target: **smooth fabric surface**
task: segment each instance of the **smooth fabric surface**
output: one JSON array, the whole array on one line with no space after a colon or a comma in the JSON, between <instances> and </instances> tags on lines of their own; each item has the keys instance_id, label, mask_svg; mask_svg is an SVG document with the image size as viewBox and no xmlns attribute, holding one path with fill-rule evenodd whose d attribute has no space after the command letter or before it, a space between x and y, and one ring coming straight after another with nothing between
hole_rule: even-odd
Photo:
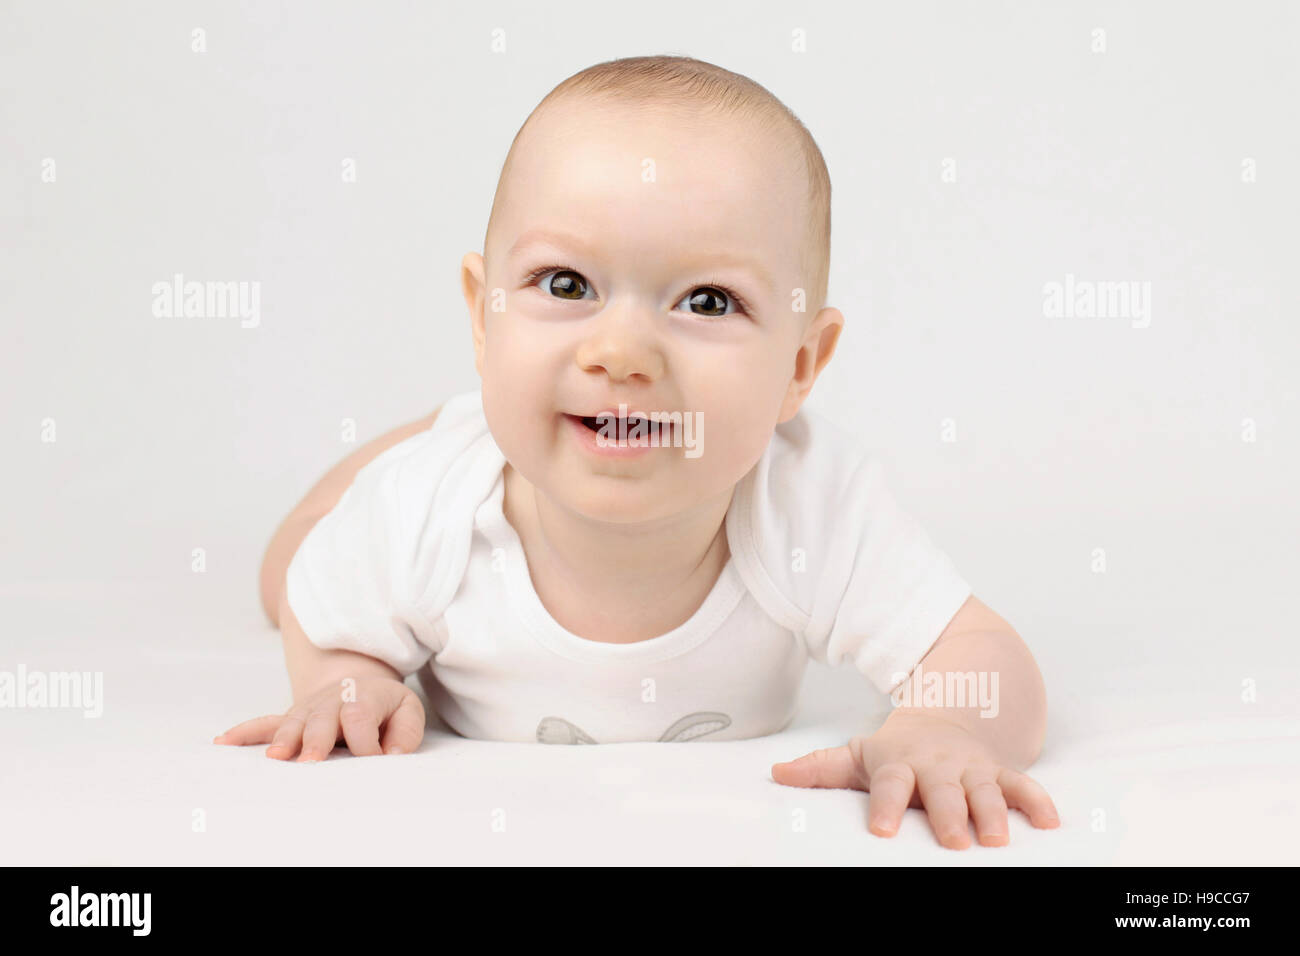
<instances>
[{"instance_id":1,"label":"smooth fabric surface","mask_svg":"<svg viewBox=\"0 0 1300 956\"><path fill-rule=\"evenodd\" d=\"M866 793L786 788L770 780L769 767L878 725L889 703L849 668L809 667L795 720L783 733L745 741L554 746L473 741L431 728L419 753L397 757L355 758L340 750L320 764L282 763L263 757L263 747L227 748L209 742L233 723L284 707L289 694L277 635L268 625L214 604L206 614L201 582L167 591L81 582L0 592L8 659L33 668L103 670L104 708L98 720L60 709L0 712L0 854L13 864L318 864L527 863L911 865L1295 863L1300 784L1300 727L1292 697L1300 669L1274 666L1261 680L1257 703L1243 704L1231 679L1207 678L1194 654L1125 667L1099 651L1087 628L1064 622L1035 648L1053 700L1045 754L1029 772L1051 792L1062 817L1061 829L1040 832L1013 811L1009 847L950 851L938 846L922 812L909 809L898 836L885 840L866 833ZM194 832L195 811L202 811L206 831Z\"/></svg>"}]
</instances>

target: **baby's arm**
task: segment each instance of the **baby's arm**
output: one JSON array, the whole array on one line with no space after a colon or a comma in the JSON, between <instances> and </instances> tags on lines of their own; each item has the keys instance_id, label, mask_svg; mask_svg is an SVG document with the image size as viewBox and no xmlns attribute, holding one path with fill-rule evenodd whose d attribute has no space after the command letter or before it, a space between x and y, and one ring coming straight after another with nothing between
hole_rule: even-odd
<instances>
[{"instance_id":1,"label":"baby's arm","mask_svg":"<svg viewBox=\"0 0 1300 956\"><path fill-rule=\"evenodd\" d=\"M215 738L213 743L241 746L269 743L265 756L285 761L301 751L300 761L324 760L341 739L356 756L413 752L423 739L425 721L423 707L415 693L403 683L402 675L380 660L350 651L319 648L308 640L282 592L278 614L294 702L286 714L264 716L243 722Z\"/></svg>"},{"instance_id":2,"label":"baby's arm","mask_svg":"<svg viewBox=\"0 0 1300 956\"><path fill-rule=\"evenodd\" d=\"M279 624L279 613L287 569L300 544L317 521L331 510L362 468L388 448L431 427L440 410L436 410L428 416L397 428L364 445L331 469L279 525L266 550L260 574L260 592L263 609L273 624Z\"/></svg>"},{"instance_id":3,"label":"baby's arm","mask_svg":"<svg viewBox=\"0 0 1300 956\"><path fill-rule=\"evenodd\" d=\"M949 676L986 674L993 689L993 706L986 710L978 702L907 700L908 706L896 706L876 733L853 738L847 746L822 750L772 767L775 782L798 787L856 788L871 792L867 828L879 837L896 834L907 806L924 807L941 845L959 849L969 846L968 819L972 819L981 845L1004 845L1009 841L1007 807L1021 809L1036 828L1052 828L1060 823L1054 804L1042 786L1020 771L1037 760L1045 738L1047 699L1042 677L1029 649L1005 620L971 595L918 666L926 677L939 675L942 687L950 686Z\"/></svg>"},{"instance_id":4,"label":"baby's arm","mask_svg":"<svg viewBox=\"0 0 1300 956\"><path fill-rule=\"evenodd\" d=\"M890 717L905 714L924 714L950 721L969 731L1001 764L1021 771L1037 761L1046 735L1047 697L1043 678L1031 652L1017 632L998 614L972 594L918 666L924 674L958 675L989 674L994 703L987 708L975 700L942 702L938 706L923 697L906 702L911 706L897 706L903 697L899 693Z\"/></svg>"},{"instance_id":5,"label":"baby's arm","mask_svg":"<svg viewBox=\"0 0 1300 956\"><path fill-rule=\"evenodd\" d=\"M324 759L342 738L354 755L413 752L423 739L424 711L419 699L404 683L400 673L382 661L360 653L338 649L323 649L310 642L288 603L285 581L289 564L310 529L336 505L359 471L386 449L431 427L438 411L428 416L393 430L362 447L328 472L279 526L267 548L260 574L261 601L269 619L280 628L294 703L284 715L270 715L243 722L214 739L215 743L240 746L269 743L266 756L288 760L301 750L301 761Z\"/></svg>"}]
</instances>

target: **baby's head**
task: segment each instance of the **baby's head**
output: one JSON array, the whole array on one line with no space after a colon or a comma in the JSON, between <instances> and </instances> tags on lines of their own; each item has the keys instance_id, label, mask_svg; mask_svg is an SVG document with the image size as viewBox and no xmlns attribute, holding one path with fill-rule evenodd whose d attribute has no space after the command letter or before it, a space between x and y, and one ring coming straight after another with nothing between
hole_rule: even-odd
<instances>
[{"instance_id":1,"label":"baby's head","mask_svg":"<svg viewBox=\"0 0 1300 956\"><path fill-rule=\"evenodd\" d=\"M551 500L593 518L624 523L665 519L727 495L763 454L776 425L794 416L832 353L844 318L825 306L829 268L830 182L820 151L799 120L761 86L742 76L687 57L634 57L598 64L565 80L541 101L515 137L502 171L481 255L470 252L461 265L487 421L497 443L514 468ZM598 448L580 421L620 407L630 413L682 413L695 427L696 452L690 455L677 428L666 445L628 456Z\"/></svg>"}]
</instances>

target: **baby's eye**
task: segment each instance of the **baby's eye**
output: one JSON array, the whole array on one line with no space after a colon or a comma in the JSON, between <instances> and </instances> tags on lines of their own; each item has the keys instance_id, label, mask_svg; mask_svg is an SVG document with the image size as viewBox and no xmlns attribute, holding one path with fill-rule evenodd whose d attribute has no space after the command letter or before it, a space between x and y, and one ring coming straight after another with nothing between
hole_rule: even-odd
<instances>
[{"instance_id":1,"label":"baby's eye","mask_svg":"<svg viewBox=\"0 0 1300 956\"><path fill-rule=\"evenodd\" d=\"M740 296L723 285L699 286L677 304L676 309L688 308L692 313L705 318L719 318L747 312L747 306ZM541 289L554 297L572 301L579 301L587 297L591 287L579 272L562 266L552 265L534 270L524 281L531 283L536 282ZM733 307L728 311L728 302Z\"/></svg>"},{"instance_id":2,"label":"baby's eye","mask_svg":"<svg viewBox=\"0 0 1300 956\"><path fill-rule=\"evenodd\" d=\"M542 275L542 287L556 297L571 300L579 300L584 298L588 285L581 275L571 270L558 270ZM545 286L549 281L549 289Z\"/></svg>"},{"instance_id":3,"label":"baby's eye","mask_svg":"<svg viewBox=\"0 0 1300 956\"><path fill-rule=\"evenodd\" d=\"M734 307L731 312L726 311L728 301L734 306L738 305L736 296L724 289L714 286L703 286L694 290L681 301L689 304L690 312L705 317L715 318L733 314L737 311Z\"/></svg>"}]
</instances>

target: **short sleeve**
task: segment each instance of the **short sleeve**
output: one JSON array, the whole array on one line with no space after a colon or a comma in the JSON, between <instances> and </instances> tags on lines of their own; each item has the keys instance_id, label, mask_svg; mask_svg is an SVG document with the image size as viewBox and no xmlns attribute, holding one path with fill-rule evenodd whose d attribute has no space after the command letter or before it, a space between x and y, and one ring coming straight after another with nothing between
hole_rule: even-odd
<instances>
[{"instance_id":1,"label":"short sleeve","mask_svg":"<svg viewBox=\"0 0 1300 956\"><path fill-rule=\"evenodd\" d=\"M836 667L846 657L882 692L888 693L910 675L972 592L946 553L936 547L921 525L898 505L885 482L883 465L873 458L855 472L839 512L849 518L838 531L804 636L812 657Z\"/></svg>"},{"instance_id":2,"label":"short sleeve","mask_svg":"<svg viewBox=\"0 0 1300 956\"><path fill-rule=\"evenodd\" d=\"M289 566L286 581L288 603L310 641L320 648L349 650L378 658L405 676L424 666L433 651L418 639L400 598L398 578L403 560L403 539L388 453L400 448L401 442L363 467L332 510L319 520L304 539Z\"/></svg>"},{"instance_id":3,"label":"short sleeve","mask_svg":"<svg viewBox=\"0 0 1300 956\"><path fill-rule=\"evenodd\" d=\"M505 460L490 434L483 416L480 391L456 394L443 405L431 428L390 447L361 469L333 509L310 530L287 568L286 598L309 640L319 648L352 650L384 661L404 676L419 670L442 648L445 632L439 625L464 576L470 552L474 513L500 479Z\"/></svg>"},{"instance_id":4,"label":"short sleeve","mask_svg":"<svg viewBox=\"0 0 1300 956\"><path fill-rule=\"evenodd\" d=\"M937 547L916 520L901 508L887 486L883 464L845 432L812 412L803 411L786 427L781 427L763 458L738 489L728 520L728 535L739 567L760 606L803 639L811 658L833 667L848 659L878 690L887 693L909 676L972 592L946 553Z\"/></svg>"}]
</instances>

